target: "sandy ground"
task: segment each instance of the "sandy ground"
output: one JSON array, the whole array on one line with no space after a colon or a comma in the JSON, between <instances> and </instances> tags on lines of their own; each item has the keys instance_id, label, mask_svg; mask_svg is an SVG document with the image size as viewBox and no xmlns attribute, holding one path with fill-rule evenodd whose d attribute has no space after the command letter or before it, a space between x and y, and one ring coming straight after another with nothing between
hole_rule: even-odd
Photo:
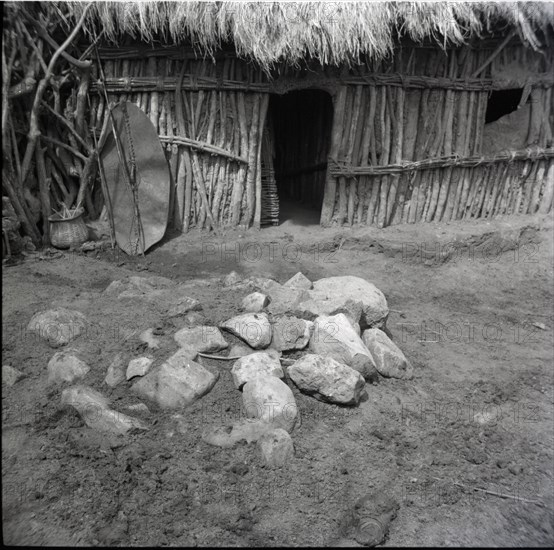
<instances>
[{"instance_id":1,"label":"sandy ground","mask_svg":"<svg viewBox=\"0 0 554 550\"><path fill-rule=\"evenodd\" d=\"M37 254L3 269L3 361L27 375L13 387L2 388L2 481L4 542L9 544L134 545L228 545L251 546L356 544L344 539L344 519L357 498L375 492L388 494L401 505L385 545L551 546L554 542L553 508L553 242L551 218L513 217L491 222L411 225L386 228L323 229L290 221L261 231L235 231L219 236L195 233L170 239L139 259L108 251L85 254ZM190 284L191 294L202 302L204 319L214 324L234 315L243 296L224 289L219 278L234 270L243 275L266 275L283 282L299 270L313 280L340 274L358 275L374 283L386 294L391 312L387 327L416 369L413 381L387 379L367 387L369 399L353 409L321 403L293 389L302 419L292 433L296 454L287 469L264 469L254 444L224 449L209 446L199 438L204 427L238 419L241 397L232 384L228 366L214 363L222 375L211 393L176 417L149 404L151 413L142 417L151 427L148 432L113 441L90 432L76 413L60 405L60 388L46 385L46 364L56 351L24 330L33 313L59 304L84 312L90 329L71 344L92 368L84 382L108 395L117 410L137 401L125 383L112 390L102 384L109 363L118 350L135 357L145 352L137 338L125 338L134 330L158 327L164 344L155 357L164 359L176 349L171 336L181 325L164 322L155 308L115 301L102 293L111 281L130 275L161 275Z\"/></svg>"}]
</instances>

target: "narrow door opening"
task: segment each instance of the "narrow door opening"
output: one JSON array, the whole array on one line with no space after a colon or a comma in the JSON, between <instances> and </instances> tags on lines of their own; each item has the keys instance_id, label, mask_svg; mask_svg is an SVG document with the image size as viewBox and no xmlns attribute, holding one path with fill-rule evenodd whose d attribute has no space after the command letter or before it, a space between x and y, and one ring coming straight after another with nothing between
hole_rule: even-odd
<instances>
[{"instance_id":1,"label":"narrow door opening","mask_svg":"<svg viewBox=\"0 0 554 550\"><path fill-rule=\"evenodd\" d=\"M319 224L324 192L333 113L332 99L328 93L320 90L301 90L270 98L268 128L272 138L273 164L277 196L279 215L279 224L290 220L294 224L304 225Z\"/></svg>"}]
</instances>

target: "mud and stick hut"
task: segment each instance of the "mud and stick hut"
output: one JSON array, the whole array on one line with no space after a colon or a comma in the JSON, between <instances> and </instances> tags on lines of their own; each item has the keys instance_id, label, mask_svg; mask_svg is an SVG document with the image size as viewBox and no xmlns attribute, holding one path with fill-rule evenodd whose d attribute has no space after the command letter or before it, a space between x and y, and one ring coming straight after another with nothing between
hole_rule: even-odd
<instances>
[{"instance_id":1,"label":"mud and stick hut","mask_svg":"<svg viewBox=\"0 0 554 550\"><path fill-rule=\"evenodd\" d=\"M289 201L319 210L322 226L362 224L384 227L392 224L495 217L500 215L546 213L552 209L554 189L553 107L554 3L435 2L243 2L44 2L4 5L3 96L4 189L21 219L23 231L36 241L48 234L47 217L60 202L82 203L91 219L99 216L105 203L95 148L112 106L122 102L132 102L150 117L165 151L171 176L170 225L183 232L193 228L257 227L278 223L280 202Z\"/></svg>"}]
</instances>

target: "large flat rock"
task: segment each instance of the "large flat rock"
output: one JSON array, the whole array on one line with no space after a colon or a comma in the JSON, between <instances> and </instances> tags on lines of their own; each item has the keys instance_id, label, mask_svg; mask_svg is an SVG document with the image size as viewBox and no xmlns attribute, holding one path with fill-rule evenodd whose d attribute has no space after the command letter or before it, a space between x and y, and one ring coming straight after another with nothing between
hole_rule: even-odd
<instances>
[{"instance_id":1,"label":"large flat rock","mask_svg":"<svg viewBox=\"0 0 554 550\"><path fill-rule=\"evenodd\" d=\"M292 392L288 385L278 378L274 376L259 376L244 384L242 397L244 410L247 417L259 419L272 424L274 428L279 427L289 431L294 427L298 411L296 401Z\"/></svg>"},{"instance_id":2,"label":"large flat rock","mask_svg":"<svg viewBox=\"0 0 554 550\"><path fill-rule=\"evenodd\" d=\"M108 399L98 392L87 386L73 386L62 391L62 404L70 406L76 409L86 425L96 431L106 433L118 435L123 435L133 429L144 430L148 429L148 426L140 420L117 411L110 408Z\"/></svg>"},{"instance_id":3,"label":"large flat rock","mask_svg":"<svg viewBox=\"0 0 554 550\"><path fill-rule=\"evenodd\" d=\"M86 374L90 371L90 367L87 364L72 353L68 351L61 351L54 354L54 355L50 360L47 367L48 375L48 383L71 383L86 376Z\"/></svg>"},{"instance_id":4,"label":"large flat rock","mask_svg":"<svg viewBox=\"0 0 554 550\"><path fill-rule=\"evenodd\" d=\"M327 356L356 370L367 380L374 379L377 374L372 356L370 352L352 326L347 317L343 313L332 316L320 316L314 322L314 327L310 341L310 350L317 355Z\"/></svg>"},{"instance_id":5,"label":"large flat rock","mask_svg":"<svg viewBox=\"0 0 554 550\"><path fill-rule=\"evenodd\" d=\"M175 408L184 407L194 402L210 391L216 383L218 377L199 364L191 360L187 350L181 349L174 354L161 365L133 384L132 390L142 397L155 402L162 408Z\"/></svg>"},{"instance_id":6,"label":"large flat rock","mask_svg":"<svg viewBox=\"0 0 554 550\"><path fill-rule=\"evenodd\" d=\"M353 369L329 357L323 357L313 354L307 354L287 369L287 373L300 390L311 395L320 400L342 405L354 405L358 404L364 390L365 382L361 374Z\"/></svg>"},{"instance_id":7,"label":"large flat rock","mask_svg":"<svg viewBox=\"0 0 554 550\"><path fill-rule=\"evenodd\" d=\"M312 322L292 316L285 315L275 319L273 323L273 334L271 346L275 349L280 351L301 350L305 348L308 344L313 326Z\"/></svg>"},{"instance_id":8,"label":"large flat rock","mask_svg":"<svg viewBox=\"0 0 554 550\"><path fill-rule=\"evenodd\" d=\"M351 305L347 307L348 301L361 303L361 313L359 321L362 328L373 327L384 327L389 313L388 305L384 295L376 286L362 278L353 276L339 276L335 277L324 278L314 282L313 290L309 291L310 299L318 304L320 314L339 312L341 305L346 309L352 309Z\"/></svg>"},{"instance_id":9,"label":"large flat rock","mask_svg":"<svg viewBox=\"0 0 554 550\"><path fill-rule=\"evenodd\" d=\"M251 347L255 349L262 349L268 347L271 342L272 336L272 328L266 313L248 313L236 316L226 321L220 325L221 328L230 332L244 341Z\"/></svg>"},{"instance_id":10,"label":"large flat rock","mask_svg":"<svg viewBox=\"0 0 554 550\"><path fill-rule=\"evenodd\" d=\"M220 331L217 327L204 325L193 327L185 327L181 329L174 335L174 339L180 347L187 350L192 357L196 356L198 352L207 353L216 352L227 348L228 344Z\"/></svg>"},{"instance_id":11,"label":"large flat rock","mask_svg":"<svg viewBox=\"0 0 554 550\"><path fill-rule=\"evenodd\" d=\"M250 354L242 357L235 362L231 370L232 377L236 388L240 390L249 381L259 376L275 376L282 379L284 375L279 358L274 354L262 351Z\"/></svg>"},{"instance_id":12,"label":"large flat rock","mask_svg":"<svg viewBox=\"0 0 554 550\"><path fill-rule=\"evenodd\" d=\"M371 353L374 360L377 371L383 376L401 379L409 379L413 378L413 367L400 349L384 332L379 329L374 328L365 330L362 335L362 340Z\"/></svg>"},{"instance_id":13,"label":"large flat rock","mask_svg":"<svg viewBox=\"0 0 554 550\"><path fill-rule=\"evenodd\" d=\"M129 380L135 377L140 376L144 376L148 372L154 361L151 357L140 357L131 360L128 365L126 372L126 379Z\"/></svg>"},{"instance_id":14,"label":"large flat rock","mask_svg":"<svg viewBox=\"0 0 554 550\"><path fill-rule=\"evenodd\" d=\"M86 317L80 312L61 307L58 308L37 313L31 319L27 326L27 330L36 334L48 342L53 347L64 346L79 336L86 330Z\"/></svg>"}]
</instances>

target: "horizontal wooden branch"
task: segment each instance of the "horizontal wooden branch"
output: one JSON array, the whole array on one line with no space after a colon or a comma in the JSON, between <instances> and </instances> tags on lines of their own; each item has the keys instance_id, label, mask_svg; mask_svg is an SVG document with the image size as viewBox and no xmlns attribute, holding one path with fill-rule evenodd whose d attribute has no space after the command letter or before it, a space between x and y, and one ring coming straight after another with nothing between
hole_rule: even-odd
<instances>
[{"instance_id":1,"label":"horizontal wooden branch","mask_svg":"<svg viewBox=\"0 0 554 550\"><path fill-rule=\"evenodd\" d=\"M522 87L526 84L536 87L554 87L554 75L547 73L540 73L528 78L492 79L479 79L475 78L463 79L452 79L441 77L417 76L405 76L401 74L374 74L342 78L341 82L352 85L361 85L366 84L378 86L382 85L414 89L441 89L459 91L482 91L506 89Z\"/></svg>"},{"instance_id":2,"label":"horizontal wooden branch","mask_svg":"<svg viewBox=\"0 0 554 550\"><path fill-rule=\"evenodd\" d=\"M178 77L113 77L105 79L105 85L107 93L161 92L174 92L177 86ZM252 83L241 81L225 80L202 76L189 75L188 80L184 80L181 87L182 90L193 90L191 91L210 90L240 91L259 92L270 92L270 87L268 83ZM94 92L100 93L102 88L100 82L93 82L90 89Z\"/></svg>"},{"instance_id":3,"label":"horizontal wooden branch","mask_svg":"<svg viewBox=\"0 0 554 550\"><path fill-rule=\"evenodd\" d=\"M182 136L159 135L158 137L162 143L181 145L209 154L215 155L227 158L232 161L248 164L248 160L244 157L234 154L226 150L211 144ZM91 131L98 139L98 135L102 133L96 129L92 129Z\"/></svg>"},{"instance_id":4,"label":"horizontal wooden branch","mask_svg":"<svg viewBox=\"0 0 554 550\"><path fill-rule=\"evenodd\" d=\"M151 57L162 57L175 60L192 59L202 60L203 56L184 46L160 46L156 47L150 46L118 46L114 47L98 47L99 56L103 60L134 59L143 59ZM233 58L237 57L236 53L232 50L214 52L213 59ZM79 45L82 48L88 45L83 43ZM212 57L207 58L211 61Z\"/></svg>"},{"instance_id":5,"label":"horizontal wooden branch","mask_svg":"<svg viewBox=\"0 0 554 550\"><path fill-rule=\"evenodd\" d=\"M452 167L460 167L471 168L487 164L504 163L510 163L516 161L536 160L554 158L554 148L548 148L546 149L526 149L521 151L501 153L491 157L469 157L461 158L457 156L453 156L434 158L413 162L407 162L400 164L392 164L380 166L348 166L330 159L329 162L330 167L329 172L333 177L341 177L354 178L360 176L375 176L393 174L398 174L417 170L434 169Z\"/></svg>"},{"instance_id":6,"label":"horizontal wooden branch","mask_svg":"<svg viewBox=\"0 0 554 550\"><path fill-rule=\"evenodd\" d=\"M362 85L401 87L407 89L439 89L459 91L485 91L516 88L527 86L549 88L554 86L554 74L546 73L540 73L527 78L491 79L454 79L423 76L409 76L396 73L390 74L349 75L342 77L316 74L313 84L316 88L318 83L333 82L338 84L355 86ZM290 81L292 77L278 78L269 82L256 83L194 75L190 74L183 80L182 89L191 91L212 90L277 93L282 87L283 82ZM170 92L176 89L178 77L161 77L116 77L106 78L105 85L108 93L154 92ZM100 93L101 87L100 82L93 82L91 88L92 92Z\"/></svg>"},{"instance_id":7,"label":"horizontal wooden branch","mask_svg":"<svg viewBox=\"0 0 554 550\"><path fill-rule=\"evenodd\" d=\"M183 145L203 152L228 158L231 160L248 164L247 158L241 157L221 148L207 143L180 136L174 136L160 135L159 138L161 142L179 145Z\"/></svg>"}]
</instances>

